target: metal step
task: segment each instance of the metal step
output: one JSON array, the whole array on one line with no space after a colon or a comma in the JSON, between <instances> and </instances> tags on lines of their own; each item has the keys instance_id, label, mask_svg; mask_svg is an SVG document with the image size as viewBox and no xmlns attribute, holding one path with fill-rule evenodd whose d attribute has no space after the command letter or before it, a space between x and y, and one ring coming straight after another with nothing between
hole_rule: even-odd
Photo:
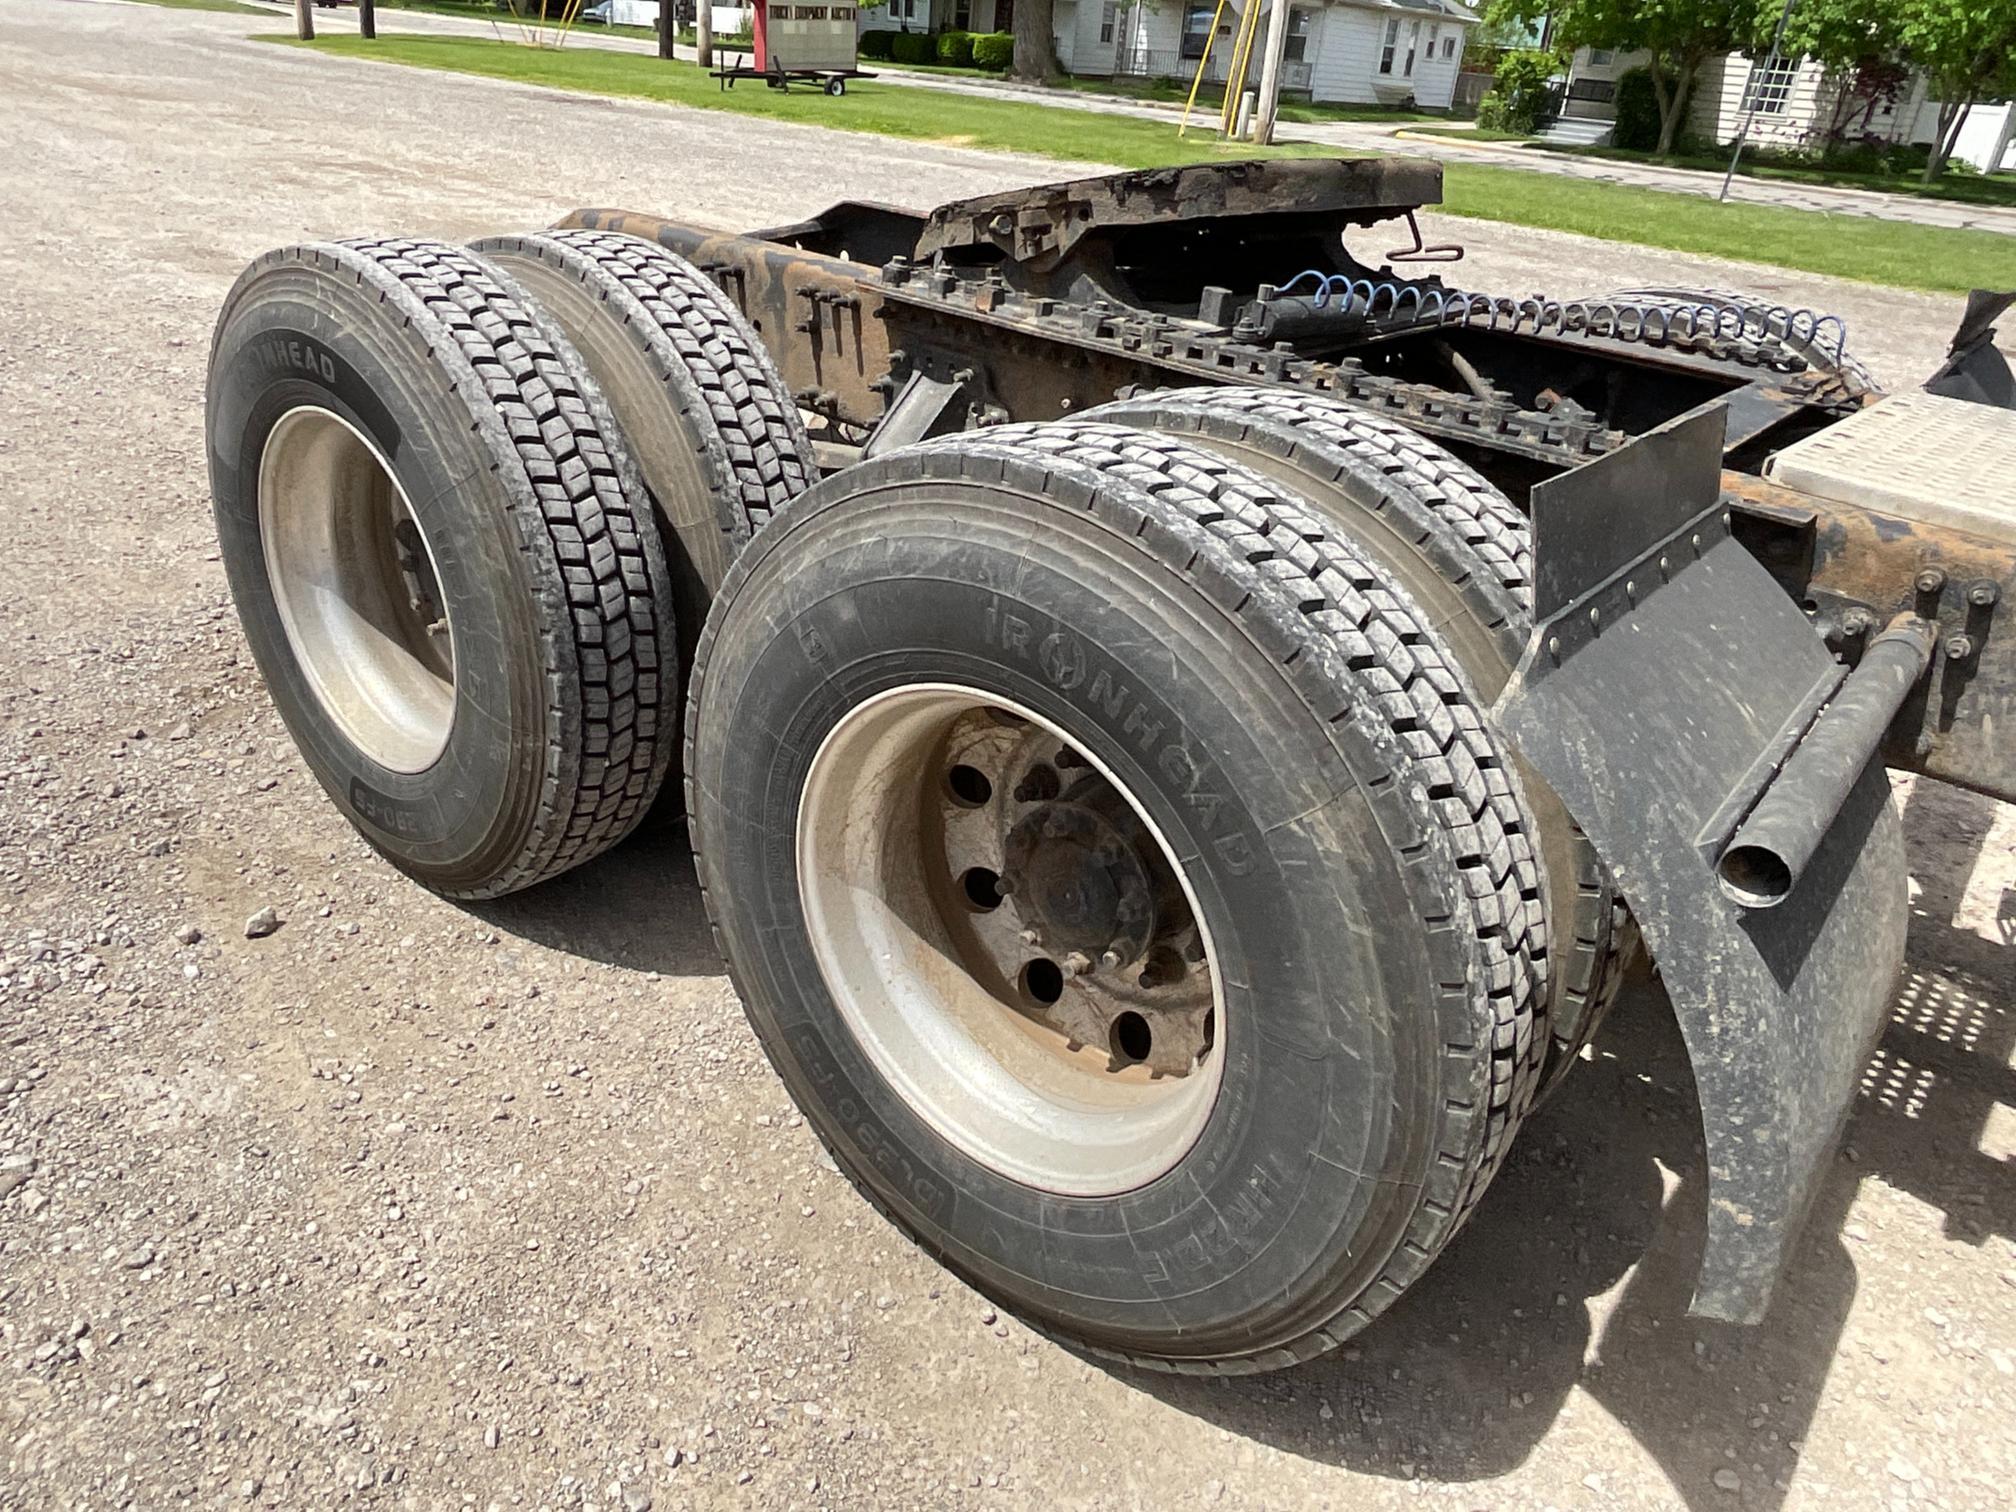
<instances>
[{"instance_id":1,"label":"metal step","mask_svg":"<svg viewBox=\"0 0 2016 1512\"><path fill-rule=\"evenodd\" d=\"M2016 412L1917 391L1891 395L1831 427L1786 447L1765 463L1765 476L1790 488L1890 515L1994 536L2007 531L2016 511L2010 480L2016 477Z\"/></svg>"}]
</instances>

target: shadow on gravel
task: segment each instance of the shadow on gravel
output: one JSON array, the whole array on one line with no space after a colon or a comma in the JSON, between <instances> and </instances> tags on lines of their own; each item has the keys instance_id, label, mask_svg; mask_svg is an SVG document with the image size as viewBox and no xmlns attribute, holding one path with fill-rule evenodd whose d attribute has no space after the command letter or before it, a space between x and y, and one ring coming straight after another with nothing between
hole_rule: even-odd
<instances>
[{"instance_id":1,"label":"shadow on gravel","mask_svg":"<svg viewBox=\"0 0 2016 1512\"><path fill-rule=\"evenodd\" d=\"M1942 1209L1950 1236L1974 1242L2016 1232L2016 1173L1978 1148L1991 1109L2016 1102L2008 1061L2016 1039L2012 952L1948 925L1956 899L1926 888L1915 903L1908 962L1891 1023L1865 1078L1844 1145L1765 1323L1751 1330L1686 1317L1704 1230L1700 1121L1686 1055L1663 991L1647 980L1631 985L1586 1063L1530 1121L1479 1213L1420 1284L1345 1351L1275 1376L1218 1381L1128 1373L1131 1383L1171 1405L1275 1448L1367 1473L1453 1484L1514 1470L1547 1439L1550 1456L1577 1452L1567 1395L1578 1383L1655 1458L1689 1508L1781 1505L1840 1340L1857 1284L1846 1218L1864 1172ZM1949 849L1956 825L1986 835L1992 804L1923 783L1906 812L1907 836L1930 823L1917 809L1937 806L1949 847L1934 860L1913 843L1912 872L1957 890L1972 864ZM1607 1468L1591 1450L1588 1464L1562 1463L1559 1473L1605 1491Z\"/></svg>"},{"instance_id":2,"label":"shadow on gravel","mask_svg":"<svg viewBox=\"0 0 2016 1512\"><path fill-rule=\"evenodd\" d=\"M704 910L683 820L652 814L633 836L604 856L527 891L498 900L464 905L470 913L499 930L556 949L627 969L677 976L717 976L723 969Z\"/></svg>"}]
</instances>

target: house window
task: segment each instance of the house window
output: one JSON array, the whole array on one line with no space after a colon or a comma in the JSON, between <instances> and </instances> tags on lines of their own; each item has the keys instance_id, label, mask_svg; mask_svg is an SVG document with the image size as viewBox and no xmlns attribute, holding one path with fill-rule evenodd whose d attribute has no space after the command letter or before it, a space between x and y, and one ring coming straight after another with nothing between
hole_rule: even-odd
<instances>
[{"instance_id":1,"label":"house window","mask_svg":"<svg viewBox=\"0 0 2016 1512\"><path fill-rule=\"evenodd\" d=\"M1192 4L1185 9L1180 51L1181 58L1195 59L1203 56L1216 12L1216 5Z\"/></svg>"},{"instance_id":2,"label":"house window","mask_svg":"<svg viewBox=\"0 0 2016 1512\"><path fill-rule=\"evenodd\" d=\"M1420 37L1421 24L1418 20L1409 25L1408 42L1403 71L1404 76L1409 78L1413 76Z\"/></svg>"},{"instance_id":3,"label":"house window","mask_svg":"<svg viewBox=\"0 0 2016 1512\"><path fill-rule=\"evenodd\" d=\"M1753 68L1748 83L1749 105L1756 113L1770 115L1784 114L1799 64L1799 59L1767 59L1765 63Z\"/></svg>"},{"instance_id":4,"label":"house window","mask_svg":"<svg viewBox=\"0 0 2016 1512\"><path fill-rule=\"evenodd\" d=\"M1293 9L1289 12L1288 31L1283 54L1285 61L1305 61L1307 45L1312 28L1310 11L1302 9Z\"/></svg>"},{"instance_id":5,"label":"house window","mask_svg":"<svg viewBox=\"0 0 2016 1512\"><path fill-rule=\"evenodd\" d=\"M1103 44L1113 43L1115 35L1118 5L1112 0L1102 6L1098 41Z\"/></svg>"},{"instance_id":6,"label":"house window","mask_svg":"<svg viewBox=\"0 0 2016 1512\"><path fill-rule=\"evenodd\" d=\"M972 6L971 0L955 0L952 10L952 31L971 31Z\"/></svg>"},{"instance_id":7,"label":"house window","mask_svg":"<svg viewBox=\"0 0 2016 1512\"><path fill-rule=\"evenodd\" d=\"M1454 58L1459 37L1453 33L1444 39L1442 55L1445 60L1450 60Z\"/></svg>"},{"instance_id":8,"label":"house window","mask_svg":"<svg viewBox=\"0 0 2016 1512\"><path fill-rule=\"evenodd\" d=\"M1378 69L1379 74L1388 75L1392 73L1399 33L1400 24L1398 20L1389 20L1386 24Z\"/></svg>"},{"instance_id":9,"label":"house window","mask_svg":"<svg viewBox=\"0 0 2016 1512\"><path fill-rule=\"evenodd\" d=\"M1427 46L1425 55L1428 61L1432 63L1436 59L1440 27L1438 22L1429 26Z\"/></svg>"}]
</instances>

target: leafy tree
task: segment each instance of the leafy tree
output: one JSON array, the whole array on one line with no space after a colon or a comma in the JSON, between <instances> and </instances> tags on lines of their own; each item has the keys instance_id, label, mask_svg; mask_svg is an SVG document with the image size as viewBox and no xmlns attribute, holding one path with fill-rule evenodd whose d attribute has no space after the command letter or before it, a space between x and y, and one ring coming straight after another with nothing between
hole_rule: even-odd
<instances>
[{"instance_id":1,"label":"leafy tree","mask_svg":"<svg viewBox=\"0 0 2016 1512\"><path fill-rule=\"evenodd\" d=\"M1810 55L1845 76L1847 94L1870 97L1869 107L1860 111L1865 121L1879 99L1899 92L1901 67L1914 67L1926 76L1930 96L1938 102L1936 138L1923 170L1926 183L1936 178L1949 159L1968 106L2016 94L2016 0L1888 0L1878 7L1865 0L1801 0L1787 28L1786 50Z\"/></svg>"},{"instance_id":2,"label":"leafy tree","mask_svg":"<svg viewBox=\"0 0 2016 1512\"><path fill-rule=\"evenodd\" d=\"M1585 46L1623 52L1647 50L1647 69L1661 118L1655 151L1662 156L1671 155L1683 122L1687 102L1699 68L1710 59L1754 45L1761 33L1767 41L1780 7L1771 0L1495 0L1488 14L1498 23L1531 23L1552 15L1551 44L1566 52ZM1955 5L1972 4L1975 0L1950 0Z\"/></svg>"},{"instance_id":3,"label":"leafy tree","mask_svg":"<svg viewBox=\"0 0 2016 1512\"><path fill-rule=\"evenodd\" d=\"M1947 165L1967 110L1972 104L2016 95L2016 0L1902 0L1893 21L1903 56L1927 76L1929 94L1939 102L1937 121L1938 133L1922 177L1930 184Z\"/></svg>"}]
</instances>

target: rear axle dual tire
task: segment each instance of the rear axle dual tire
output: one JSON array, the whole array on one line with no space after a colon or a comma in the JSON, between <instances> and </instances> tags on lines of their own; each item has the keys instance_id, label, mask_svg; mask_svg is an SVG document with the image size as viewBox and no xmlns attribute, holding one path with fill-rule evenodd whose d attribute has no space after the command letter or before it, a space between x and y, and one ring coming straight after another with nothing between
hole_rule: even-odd
<instances>
[{"instance_id":1,"label":"rear axle dual tire","mask_svg":"<svg viewBox=\"0 0 2016 1512\"><path fill-rule=\"evenodd\" d=\"M397 865L437 892L474 899L509 893L591 859L630 832L663 781L675 738L676 663L670 573L637 474L606 405L566 340L493 268L461 249L413 239L292 246L260 258L232 289L213 342L205 423L221 553L247 638L279 710L316 777L364 836Z\"/></svg>"},{"instance_id":2,"label":"rear axle dual tire","mask_svg":"<svg viewBox=\"0 0 2016 1512\"><path fill-rule=\"evenodd\" d=\"M730 972L769 1055L846 1173L924 1247L1003 1304L1100 1352L1170 1370L1228 1373L1277 1367L1322 1352L1384 1311L1453 1235L1498 1167L1541 1079L1547 956L1541 869L1519 784L1445 650L1389 576L1304 505L1256 474L1177 440L1075 421L950 438L862 464L814 488L737 562L703 636L688 708L687 785L702 884ZM1150 1068L1157 1043L1206 1021L1176 1063ZM986 772L1016 774L1005 795Z\"/></svg>"},{"instance_id":3,"label":"rear axle dual tire","mask_svg":"<svg viewBox=\"0 0 2016 1512\"><path fill-rule=\"evenodd\" d=\"M1201 387L1143 395L1088 411L1085 418L1165 433L1258 472L1305 503L1395 578L1450 652L1452 664L1482 708L1491 708L1525 649L1532 626L1531 532L1528 521L1492 484L1441 446L1395 422L1319 395L1262 388ZM1568 1072L1615 1002L1639 937L1607 870L1558 800L1537 776L1520 766L1548 876L1550 1087Z\"/></svg>"}]
</instances>

